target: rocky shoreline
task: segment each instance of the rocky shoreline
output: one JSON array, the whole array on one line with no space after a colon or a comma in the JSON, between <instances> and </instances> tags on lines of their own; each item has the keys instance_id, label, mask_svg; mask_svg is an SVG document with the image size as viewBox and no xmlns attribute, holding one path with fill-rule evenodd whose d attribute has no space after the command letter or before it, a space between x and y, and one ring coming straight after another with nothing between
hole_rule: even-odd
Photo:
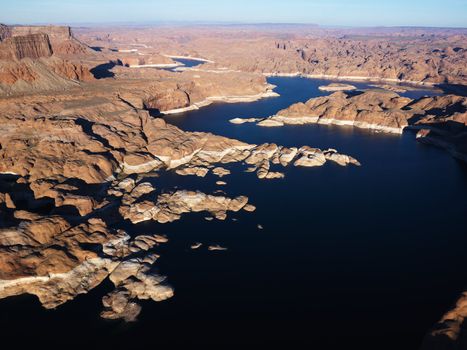
<instances>
[{"instance_id":1,"label":"rocky shoreline","mask_svg":"<svg viewBox=\"0 0 467 350\"><path fill-rule=\"evenodd\" d=\"M307 74L298 72L292 73L272 72L262 73L262 74L268 77L300 77L310 79L336 80L339 81L349 81L372 82L384 82L396 84L405 84L417 86L428 87L435 87L437 83L423 81L400 79L390 78L386 78L374 76L345 76L341 75L321 74Z\"/></svg>"},{"instance_id":2,"label":"rocky shoreline","mask_svg":"<svg viewBox=\"0 0 467 350\"><path fill-rule=\"evenodd\" d=\"M0 298L26 294L36 295L44 308L52 309L94 289L105 281L113 283L113 289L102 297L101 318L136 321L142 309L141 300L163 301L175 295L169 278L158 271L158 259L168 238L160 234L142 234L132 237L123 227L148 222L164 225L195 213L206 213L205 220L225 220L239 210L255 216L255 200L240 193L232 195L218 189L210 193L184 188L169 188L156 178L161 174L203 177L219 186L224 186L235 165L245 167L243 176L253 176L263 181L283 181L286 166L318 168L330 162L343 167L361 165L358 159L333 149L319 149L307 145L283 146L272 143L254 144L203 132L187 132L151 115L180 113L201 108L215 102L231 103L248 102L278 96L265 76L282 76L413 85L430 88L442 83L465 84L465 48L462 35L445 34L428 39L423 36L407 39L401 34L382 42L329 35L323 38L255 34L230 35L225 42L215 34L205 37L203 28L190 39L172 40L175 34L158 27L156 35L140 38L128 27L114 39L109 33L83 31L78 41L69 27L9 26L0 25L0 234ZM397 95L399 87L384 86L380 90L338 92L293 105L266 118L233 118L232 124L254 123L263 127L315 124L345 125L397 134L407 129L417 129L417 140L444 148L460 159L467 160L467 97L451 94L414 100ZM445 347L465 341L465 294L427 337L426 350L438 342ZM205 62L201 68L181 68L176 72L149 69L176 67L171 58L195 59ZM189 249L199 249L204 243L207 251L220 252L228 249L214 242L192 243ZM354 90L350 85L323 86L323 91ZM181 55L163 55L159 52L177 53ZM139 49L127 49L137 44Z\"/></svg>"},{"instance_id":3,"label":"rocky shoreline","mask_svg":"<svg viewBox=\"0 0 467 350\"><path fill-rule=\"evenodd\" d=\"M111 68L116 77L100 79L60 92L45 90L27 95L20 93L0 100L0 119L2 126L0 133L0 171L1 177L0 203L2 223L0 230L0 298L24 294L35 294L45 308L55 308L95 288L108 278L116 288L102 298L102 318L135 321L141 311L140 300L162 301L173 296L174 292L166 277L157 272L158 247L168 240L160 235L140 235L132 238L121 228L124 223L136 224L150 220L162 224L175 221L191 213L205 212L218 220L225 220L230 212L245 211L251 213L256 209L247 197L180 189L169 190L155 186L146 179L164 172L172 172L180 176L204 176L209 172L221 178L231 172L220 165L245 163L258 179L282 179L286 174L273 170L275 166L293 166L310 167L322 166L328 161L344 166L360 164L356 159L333 150L322 150L306 146L289 148L274 144L255 145L207 133L184 131L150 115L148 109L156 108L166 112L180 109L167 107L196 108L215 101L234 102L248 102L277 95L263 77L247 73L230 73L230 79L226 82L186 73L159 72L142 68L137 70L122 65ZM211 244L208 251L217 251L225 248ZM21 64L22 60L13 60L11 64ZM216 93L221 85L224 95Z\"/></svg>"},{"instance_id":4,"label":"rocky shoreline","mask_svg":"<svg viewBox=\"0 0 467 350\"><path fill-rule=\"evenodd\" d=\"M401 134L406 128L419 129L426 129L431 131L417 134L417 140L439 146L446 149L457 158L463 160L467 159L466 134L463 127L467 120L467 98L453 95L445 95L434 97L424 97L414 100L403 97L392 91L386 90L375 90L369 89L354 95L343 92L336 92L328 96L313 98L304 103L298 103L278 112L274 115L266 118L236 118L229 121L234 124L255 123L259 126L266 127L281 127L286 125L329 124L340 126L348 126L388 133ZM453 124L451 128L445 128L446 124Z\"/></svg>"},{"instance_id":5,"label":"rocky shoreline","mask_svg":"<svg viewBox=\"0 0 467 350\"><path fill-rule=\"evenodd\" d=\"M237 96L233 95L229 96L211 96L200 102L195 103L189 106L175 109L167 110L160 111L160 113L166 115L183 113L188 111L197 110L203 107L209 106L211 104L216 102L229 103L245 103L257 101L261 99L274 97L278 97L280 95L272 90L274 87L269 86L268 84L267 91L260 93L256 95L241 95Z\"/></svg>"}]
</instances>

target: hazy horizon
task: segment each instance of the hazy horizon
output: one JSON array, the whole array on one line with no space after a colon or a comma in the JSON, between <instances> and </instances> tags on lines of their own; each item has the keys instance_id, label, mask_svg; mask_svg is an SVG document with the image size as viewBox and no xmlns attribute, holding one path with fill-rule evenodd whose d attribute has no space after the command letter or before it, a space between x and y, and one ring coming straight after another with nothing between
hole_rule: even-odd
<instances>
[{"instance_id":1,"label":"hazy horizon","mask_svg":"<svg viewBox=\"0 0 467 350\"><path fill-rule=\"evenodd\" d=\"M45 26L49 25L54 26L87 27L105 27L120 26L124 27L153 26L168 26L192 27L201 26L275 26L314 26L318 28L329 29L353 29L366 28L370 29L385 28L389 29L393 28L424 29L438 29L467 30L467 26L433 26L411 25L324 25L316 23L294 22L235 22L231 21L227 22L213 21L152 21L128 22L124 21L106 22L12 22L0 20L0 24L15 26Z\"/></svg>"},{"instance_id":2,"label":"hazy horizon","mask_svg":"<svg viewBox=\"0 0 467 350\"><path fill-rule=\"evenodd\" d=\"M442 7L436 0L415 0L410 2L399 0L383 3L366 0L358 0L351 3L343 0L290 0L286 2L278 0L240 0L220 3L212 0L179 0L175 3L157 0L135 0L130 3L120 0L81 1L73 0L66 1L54 0L37 1L33 0L18 0L14 1L0 0L0 4L3 10L0 14L0 22L8 24L58 24L81 25L112 24L141 25L150 24L316 24L325 27L424 27L463 28L467 27L467 0L445 0Z\"/></svg>"}]
</instances>

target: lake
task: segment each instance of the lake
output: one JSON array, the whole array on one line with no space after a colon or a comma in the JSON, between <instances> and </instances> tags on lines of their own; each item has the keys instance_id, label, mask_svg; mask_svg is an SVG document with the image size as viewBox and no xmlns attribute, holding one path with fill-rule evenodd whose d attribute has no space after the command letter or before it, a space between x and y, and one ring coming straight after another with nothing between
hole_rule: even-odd
<instances>
[{"instance_id":1,"label":"lake","mask_svg":"<svg viewBox=\"0 0 467 350\"><path fill-rule=\"evenodd\" d=\"M198 110L163 118L185 130L206 131L256 144L271 142L286 146L307 145L324 149L330 147L356 158L362 163L361 167L342 167L329 163L319 168L281 168L287 177L280 180L259 180L254 173L244 173L244 165L226 165L233 173L223 178L229 184L222 187L228 196L246 195L258 209L252 213L229 213L225 221L206 221L203 213L186 215L179 221L164 225L147 222L132 226L122 224L132 235L161 233L169 236L169 242L160 249L159 269L175 289L175 297L162 303L142 302L143 309L138 322L130 324L100 320L101 296L112 288L109 282L55 310L43 310L33 296L21 296L0 301L0 323L3 338L20 342L26 333L39 345L43 340L52 345L72 343L94 346L126 345L134 347L209 344L222 348L228 345L281 345L288 348L341 349L417 349L429 328L447 311L467 285L465 277L467 237L467 166L440 149L418 143L413 132L391 135L349 127L316 125L263 128L251 124L233 125L227 120L237 117L266 117L293 103L328 94L317 89L330 81L277 77L269 79L281 96L250 103L214 104ZM197 189L210 193L221 188L214 184L218 178L210 174L204 178L184 177L164 172L160 177L148 178L158 189ZM205 246L209 244L219 244L229 248L223 252L208 252ZM403 94L413 98L436 92L424 90ZM190 244L201 241L205 249L191 250ZM351 83L361 89L369 86L364 83Z\"/></svg>"}]
</instances>

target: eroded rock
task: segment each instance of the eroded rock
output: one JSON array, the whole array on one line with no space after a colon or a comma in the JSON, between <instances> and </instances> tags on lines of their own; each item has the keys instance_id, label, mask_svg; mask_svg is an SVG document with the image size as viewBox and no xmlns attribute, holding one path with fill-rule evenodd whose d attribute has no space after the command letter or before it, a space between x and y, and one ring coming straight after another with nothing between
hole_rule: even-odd
<instances>
[{"instance_id":1,"label":"eroded rock","mask_svg":"<svg viewBox=\"0 0 467 350\"><path fill-rule=\"evenodd\" d=\"M248 202L248 198L243 196L232 198L221 196L208 195L202 192L178 190L172 193L166 193L158 195L152 203L149 199L141 202L130 201L123 203L119 210L122 215L125 219L129 219L133 223L137 223L142 221L153 220L162 223L171 222L180 219L183 214L191 212L200 212L207 211L219 219L225 219L227 211L237 211L243 208Z\"/></svg>"}]
</instances>

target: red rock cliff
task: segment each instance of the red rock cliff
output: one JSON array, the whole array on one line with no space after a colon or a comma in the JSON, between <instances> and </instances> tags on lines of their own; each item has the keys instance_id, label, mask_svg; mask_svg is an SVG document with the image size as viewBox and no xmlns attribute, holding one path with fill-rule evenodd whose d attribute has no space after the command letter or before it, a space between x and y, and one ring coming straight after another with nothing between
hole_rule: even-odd
<instances>
[{"instance_id":1,"label":"red rock cliff","mask_svg":"<svg viewBox=\"0 0 467 350\"><path fill-rule=\"evenodd\" d=\"M7 38L11 36L11 32L9 27L5 25L1 24L0 25L0 42Z\"/></svg>"},{"instance_id":2,"label":"red rock cliff","mask_svg":"<svg viewBox=\"0 0 467 350\"><path fill-rule=\"evenodd\" d=\"M67 55L84 54L90 49L75 38L74 38L70 27L66 26L12 26L10 29L12 37L36 34L45 34L49 37L50 43L54 53L57 54Z\"/></svg>"},{"instance_id":3,"label":"red rock cliff","mask_svg":"<svg viewBox=\"0 0 467 350\"><path fill-rule=\"evenodd\" d=\"M0 59L17 59L30 58L35 59L43 57L50 57L53 53L51 45L48 36L45 34L32 34L28 35L12 37L7 38L0 43Z\"/></svg>"},{"instance_id":4,"label":"red rock cliff","mask_svg":"<svg viewBox=\"0 0 467 350\"><path fill-rule=\"evenodd\" d=\"M26 57L35 59L42 57L48 57L53 54L49 39L46 34L31 34L29 35L21 36L17 36L7 39L7 41L11 41L12 46L15 55L17 59L27 58Z\"/></svg>"}]
</instances>

